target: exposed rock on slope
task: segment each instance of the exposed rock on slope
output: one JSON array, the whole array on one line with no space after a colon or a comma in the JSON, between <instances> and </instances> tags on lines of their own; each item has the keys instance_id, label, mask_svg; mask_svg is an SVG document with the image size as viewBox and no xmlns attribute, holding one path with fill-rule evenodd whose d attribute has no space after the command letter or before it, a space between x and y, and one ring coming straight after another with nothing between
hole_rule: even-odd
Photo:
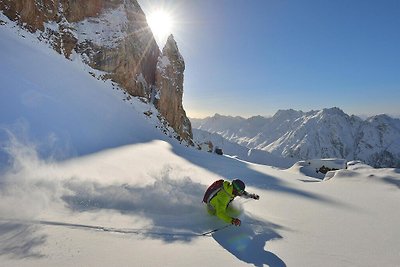
<instances>
[{"instance_id":1,"label":"exposed rock on slope","mask_svg":"<svg viewBox=\"0 0 400 267\"><path fill-rule=\"evenodd\" d=\"M136 0L61 0L57 1L51 0L0 0L0 9L6 16L31 32L36 33L39 39L50 44L56 51L68 58L80 56L84 62L94 68L105 72L102 78L111 79L117 83L131 95L141 97L150 101L156 82L157 63L160 56L160 51L148 26L144 13ZM183 92L183 76L184 64L182 59L182 66L178 68L179 63L176 67L181 72L178 78L172 71L165 72L163 78L158 80L160 96L164 95L159 104L160 112L165 117L169 124L183 139L190 140L191 136L190 122L187 118L182 106L182 97L170 95L167 75L173 75L170 80L175 82L173 86L179 86L181 96ZM171 51L167 43L165 50L169 57L179 52L175 44L176 52ZM173 112L180 112L174 115ZM172 97L171 101L168 96ZM167 92L163 92L164 88Z\"/></svg>"},{"instance_id":2,"label":"exposed rock on slope","mask_svg":"<svg viewBox=\"0 0 400 267\"><path fill-rule=\"evenodd\" d=\"M179 51L176 43L172 35L170 35L164 48L162 54L159 58L157 65L156 78L156 87L158 90L155 102L157 107L160 112L168 121L183 139L191 138L192 134L191 123L187 117L182 105L183 91L183 74L185 67L184 61Z\"/></svg>"}]
</instances>

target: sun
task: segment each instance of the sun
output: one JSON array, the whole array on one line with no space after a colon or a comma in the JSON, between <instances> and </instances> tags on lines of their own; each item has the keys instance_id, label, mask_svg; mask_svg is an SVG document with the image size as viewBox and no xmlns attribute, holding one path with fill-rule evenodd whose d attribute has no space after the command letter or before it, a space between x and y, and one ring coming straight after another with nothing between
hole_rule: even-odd
<instances>
[{"instance_id":1,"label":"sun","mask_svg":"<svg viewBox=\"0 0 400 267\"><path fill-rule=\"evenodd\" d=\"M163 43L172 32L173 28L174 21L171 15L167 11L163 10L154 10L147 18L147 20L148 24L152 31L155 38L158 43Z\"/></svg>"}]
</instances>

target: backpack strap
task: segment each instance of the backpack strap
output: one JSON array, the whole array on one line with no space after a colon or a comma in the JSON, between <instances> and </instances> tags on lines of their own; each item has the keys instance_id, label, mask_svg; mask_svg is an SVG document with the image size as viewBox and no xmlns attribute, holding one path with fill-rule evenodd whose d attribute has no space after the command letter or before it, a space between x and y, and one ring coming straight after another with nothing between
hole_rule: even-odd
<instances>
[{"instance_id":1,"label":"backpack strap","mask_svg":"<svg viewBox=\"0 0 400 267\"><path fill-rule=\"evenodd\" d=\"M222 190L223 189L223 185L222 187L218 188L211 192L206 202L206 203L210 203L210 202L212 199L213 198L218 194L218 192Z\"/></svg>"}]
</instances>

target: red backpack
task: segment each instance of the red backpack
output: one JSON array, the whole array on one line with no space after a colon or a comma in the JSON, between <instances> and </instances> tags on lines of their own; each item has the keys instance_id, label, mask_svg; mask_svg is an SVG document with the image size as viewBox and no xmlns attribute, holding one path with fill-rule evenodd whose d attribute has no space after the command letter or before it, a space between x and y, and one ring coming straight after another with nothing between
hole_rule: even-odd
<instances>
[{"instance_id":1,"label":"red backpack","mask_svg":"<svg viewBox=\"0 0 400 267\"><path fill-rule=\"evenodd\" d=\"M215 181L214 183L209 186L204 195L202 203L203 202L207 204L212 198L213 197L222 189L224 180L222 179Z\"/></svg>"}]
</instances>

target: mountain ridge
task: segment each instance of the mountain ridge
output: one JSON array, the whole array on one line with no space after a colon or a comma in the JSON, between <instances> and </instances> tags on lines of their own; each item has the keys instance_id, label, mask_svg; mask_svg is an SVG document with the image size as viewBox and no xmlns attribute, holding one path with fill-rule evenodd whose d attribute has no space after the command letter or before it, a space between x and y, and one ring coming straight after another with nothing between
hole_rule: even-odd
<instances>
[{"instance_id":1,"label":"mountain ridge","mask_svg":"<svg viewBox=\"0 0 400 267\"><path fill-rule=\"evenodd\" d=\"M221 115L200 119L192 120L193 128L219 134L226 139L251 149L265 150L277 156L302 160L317 158L337 157L349 160L361 160L374 167L400 167L400 120L383 114L372 116L364 120L354 115L349 115L339 108L335 107L306 112L292 110L279 110L271 117L254 116L246 119L233 120L231 116L225 117Z\"/></svg>"}]
</instances>

